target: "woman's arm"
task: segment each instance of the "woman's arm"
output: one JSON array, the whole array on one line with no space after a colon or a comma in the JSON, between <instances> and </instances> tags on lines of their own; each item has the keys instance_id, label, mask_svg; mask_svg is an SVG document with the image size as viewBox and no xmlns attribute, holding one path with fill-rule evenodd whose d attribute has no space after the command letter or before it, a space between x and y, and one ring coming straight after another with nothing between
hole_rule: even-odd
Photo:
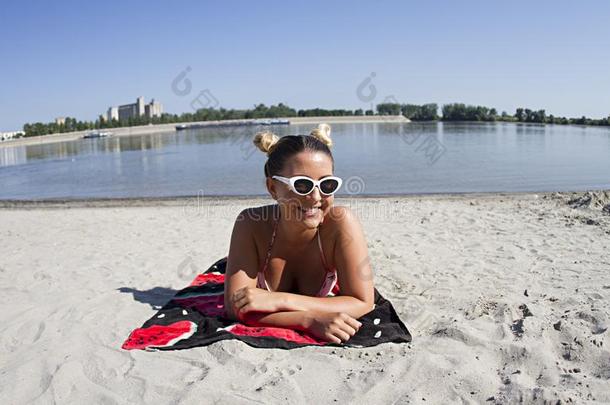
<instances>
[{"instance_id":1,"label":"woman's arm","mask_svg":"<svg viewBox=\"0 0 610 405\"><path fill-rule=\"evenodd\" d=\"M374 294L373 275L370 265L366 241L362 227L355 214L347 207L335 206L329 214L328 220L336 230L335 261L341 293L338 297L313 297L304 295L288 293L281 293L282 309L288 311L310 311L343 312L348 314L357 319L374 309Z\"/></svg>"},{"instance_id":2,"label":"woman's arm","mask_svg":"<svg viewBox=\"0 0 610 405\"><path fill-rule=\"evenodd\" d=\"M233 297L236 291L245 287L255 288L256 282L258 257L252 230L252 222L255 217L252 213L252 209L245 209L240 213L236 219L232 233L225 276L224 291L224 304L226 315L231 319L236 319Z\"/></svg>"},{"instance_id":3,"label":"woman's arm","mask_svg":"<svg viewBox=\"0 0 610 405\"><path fill-rule=\"evenodd\" d=\"M257 312L250 312L245 314L242 322L250 326L271 326L289 328L295 330L305 331L319 339L336 343L344 342L350 339L360 328L362 323L345 313L335 312L297 311L289 311L287 312L277 312L268 314Z\"/></svg>"},{"instance_id":4,"label":"woman's arm","mask_svg":"<svg viewBox=\"0 0 610 405\"><path fill-rule=\"evenodd\" d=\"M352 296L320 297L311 297L311 296L282 292L281 295L282 309L285 311L309 311L332 312L341 312L346 313L357 319L373 310L374 307L372 302L364 301ZM341 286L343 295L343 286Z\"/></svg>"},{"instance_id":5,"label":"woman's arm","mask_svg":"<svg viewBox=\"0 0 610 405\"><path fill-rule=\"evenodd\" d=\"M282 327L297 330L306 331L308 326L308 317L306 311L288 311L284 312L267 313L257 312L249 312L239 317L241 322L249 326L265 326Z\"/></svg>"},{"instance_id":6,"label":"woman's arm","mask_svg":"<svg viewBox=\"0 0 610 405\"><path fill-rule=\"evenodd\" d=\"M353 317L357 318L371 311L374 308L366 302L351 296L321 297L313 297L305 295L282 292L271 292L252 287L237 291L235 295L234 306L233 310L235 315L232 319L240 319L244 314L255 313L270 313L288 311L302 311L336 313L346 313Z\"/></svg>"}]
</instances>

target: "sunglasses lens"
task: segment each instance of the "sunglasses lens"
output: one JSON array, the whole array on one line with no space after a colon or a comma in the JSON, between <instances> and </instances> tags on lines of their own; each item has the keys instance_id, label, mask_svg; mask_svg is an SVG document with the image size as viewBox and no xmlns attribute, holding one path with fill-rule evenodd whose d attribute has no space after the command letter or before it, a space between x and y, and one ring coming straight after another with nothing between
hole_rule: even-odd
<instances>
[{"instance_id":1,"label":"sunglasses lens","mask_svg":"<svg viewBox=\"0 0 610 405\"><path fill-rule=\"evenodd\" d=\"M321 191L325 194L330 194L334 193L337 189L339 185L338 181L334 179L328 179L321 182L320 187Z\"/></svg>"},{"instance_id":2,"label":"sunglasses lens","mask_svg":"<svg viewBox=\"0 0 610 405\"><path fill-rule=\"evenodd\" d=\"M294 187L297 192L298 193L303 194L307 194L313 189L314 185L312 181L307 179L299 179L294 182Z\"/></svg>"}]
</instances>

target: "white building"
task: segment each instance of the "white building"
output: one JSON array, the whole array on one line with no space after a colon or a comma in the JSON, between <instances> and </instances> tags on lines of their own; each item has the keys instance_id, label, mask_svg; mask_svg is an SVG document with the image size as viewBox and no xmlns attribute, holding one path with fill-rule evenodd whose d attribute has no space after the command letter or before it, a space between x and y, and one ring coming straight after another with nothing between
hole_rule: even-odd
<instances>
[{"instance_id":1,"label":"white building","mask_svg":"<svg viewBox=\"0 0 610 405\"><path fill-rule=\"evenodd\" d=\"M159 117L162 115L162 106L159 102L152 99L150 103L145 106L145 114L148 118Z\"/></svg>"},{"instance_id":2,"label":"white building","mask_svg":"<svg viewBox=\"0 0 610 405\"><path fill-rule=\"evenodd\" d=\"M138 97L137 102L137 107L136 112L137 110L137 115L141 116L144 115L145 111L145 108L144 97L140 96L142 97Z\"/></svg>"},{"instance_id":3,"label":"white building","mask_svg":"<svg viewBox=\"0 0 610 405\"><path fill-rule=\"evenodd\" d=\"M118 107L112 107L108 108L106 119L109 121L112 121L113 119L118 121L119 117L118 111Z\"/></svg>"},{"instance_id":4,"label":"white building","mask_svg":"<svg viewBox=\"0 0 610 405\"><path fill-rule=\"evenodd\" d=\"M106 117L108 121L115 119L119 121L125 121L133 117L137 117L146 116L147 118L160 117L164 111L161 104L153 99L146 105L143 96L137 98L136 103L122 105L115 107L111 107L107 110Z\"/></svg>"},{"instance_id":5,"label":"white building","mask_svg":"<svg viewBox=\"0 0 610 405\"><path fill-rule=\"evenodd\" d=\"M3 141L20 137L24 135L24 132L22 131L10 131L6 132L0 132L0 141Z\"/></svg>"}]
</instances>

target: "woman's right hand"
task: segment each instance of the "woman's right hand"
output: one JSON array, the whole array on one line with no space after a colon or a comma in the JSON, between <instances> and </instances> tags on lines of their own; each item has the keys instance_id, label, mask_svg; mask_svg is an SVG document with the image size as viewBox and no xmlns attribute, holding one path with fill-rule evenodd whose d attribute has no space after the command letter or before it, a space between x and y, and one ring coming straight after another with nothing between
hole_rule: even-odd
<instances>
[{"instance_id":1,"label":"woman's right hand","mask_svg":"<svg viewBox=\"0 0 610 405\"><path fill-rule=\"evenodd\" d=\"M306 326L306 330L318 339L322 339L331 342L340 344L350 339L359 329L362 323L358 321L347 313L339 312L330 312L308 311Z\"/></svg>"}]
</instances>

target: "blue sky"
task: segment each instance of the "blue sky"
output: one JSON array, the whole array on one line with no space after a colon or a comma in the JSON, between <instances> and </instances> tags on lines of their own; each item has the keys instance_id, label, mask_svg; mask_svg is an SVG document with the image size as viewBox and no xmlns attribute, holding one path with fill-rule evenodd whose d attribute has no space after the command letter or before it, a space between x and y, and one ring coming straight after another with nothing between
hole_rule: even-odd
<instances>
[{"instance_id":1,"label":"blue sky","mask_svg":"<svg viewBox=\"0 0 610 405\"><path fill-rule=\"evenodd\" d=\"M274 104L282 101L296 108L365 108L390 96L402 103L457 102L485 105L513 113L516 107L542 108L555 115L603 117L610 115L610 2L601 1L489 1L281 2L127 1L119 2L39 1L3 2L0 20L0 130L20 129L25 122L51 121L58 115L93 120L111 105L126 104L141 95L161 101L166 111L179 113L191 110L191 103L201 91L208 89L224 108L248 108L257 103ZM172 91L172 81L188 66L191 91L183 96ZM357 97L357 86L373 73L372 82L377 94L366 102Z\"/></svg>"}]
</instances>

